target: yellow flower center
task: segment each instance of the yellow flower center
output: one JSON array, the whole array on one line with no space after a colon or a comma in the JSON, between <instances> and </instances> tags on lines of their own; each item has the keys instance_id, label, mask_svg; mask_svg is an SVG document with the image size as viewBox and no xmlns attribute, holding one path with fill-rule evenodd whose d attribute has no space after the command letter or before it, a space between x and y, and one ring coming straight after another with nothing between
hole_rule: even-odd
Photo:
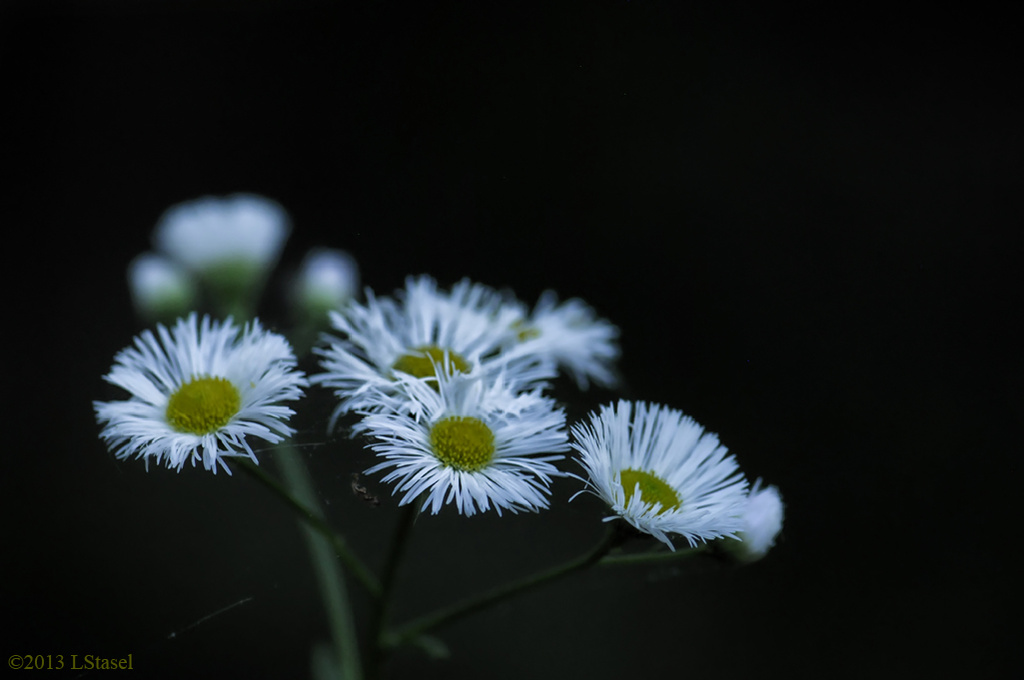
<instances>
[{"instance_id":1,"label":"yellow flower center","mask_svg":"<svg viewBox=\"0 0 1024 680\"><path fill-rule=\"evenodd\" d=\"M674 489L666 482L659 477L651 473L632 469L625 469L620 472L621 483L625 493L625 500L628 505L638 485L642 501L651 505L661 503L661 508L657 511L659 515L670 509L680 508L681 500Z\"/></svg>"},{"instance_id":2,"label":"yellow flower center","mask_svg":"<svg viewBox=\"0 0 1024 680\"><path fill-rule=\"evenodd\" d=\"M201 435L213 432L225 426L240 410L241 396L237 388L228 380L218 377L197 377L183 385L170 396L166 411L166 419L173 429L179 432Z\"/></svg>"},{"instance_id":3,"label":"yellow flower center","mask_svg":"<svg viewBox=\"0 0 1024 680\"><path fill-rule=\"evenodd\" d=\"M523 342L540 336L540 330L534 326L530 326L523 320L517 320L511 324L511 328L516 334L518 341Z\"/></svg>"},{"instance_id":4,"label":"yellow flower center","mask_svg":"<svg viewBox=\"0 0 1024 680\"><path fill-rule=\"evenodd\" d=\"M461 356L450 350L446 350L435 345L428 345L413 349L410 353L404 354L393 363L392 370L400 371L419 378L425 378L436 377L435 366L443 366L446 353L449 360L449 376L454 372L466 373L470 371L470 364Z\"/></svg>"},{"instance_id":5,"label":"yellow flower center","mask_svg":"<svg viewBox=\"0 0 1024 680\"><path fill-rule=\"evenodd\" d=\"M495 451L493 434L486 424L474 417L450 416L435 423L430 432L430 442L433 453L443 464L461 471L476 472L489 465Z\"/></svg>"}]
</instances>

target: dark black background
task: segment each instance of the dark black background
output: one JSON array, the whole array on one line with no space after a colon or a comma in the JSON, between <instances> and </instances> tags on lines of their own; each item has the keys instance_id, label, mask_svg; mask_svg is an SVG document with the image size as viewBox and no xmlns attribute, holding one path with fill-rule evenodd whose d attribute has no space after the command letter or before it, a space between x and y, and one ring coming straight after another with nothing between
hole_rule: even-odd
<instances>
[{"instance_id":1,"label":"dark black background","mask_svg":"<svg viewBox=\"0 0 1024 680\"><path fill-rule=\"evenodd\" d=\"M307 677L311 645L327 636L325 621L295 520L248 478L187 469L180 474L113 459L98 439L90 401L114 397L100 379L141 326L132 315L123 273L167 205L204 195L248 190L275 198L289 210L296 225L271 292L311 245L346 248L359 260L365 285L388 292L411 273L430 273L446 286L465 275L534 300L545 287L585 299L622 328L624 395L681 407L723 438L749 475L780 485L787 503L785 532L767 560L743 569L703 562L683 568L605 569L538 591L442 631L455 656L442 663L408 651L392 665L393 677L498 678L789 674L800 677L918 676L937 669L988 674L1009 658L1008 585L1016 543L1020 443L1008 436L1020 424L1021 190L1020 22L1008 11L976 11L939 3L914 16L790 3L784 11L741 2L713 10L636 1L569 4L473 3L87 3L7 2L0 14L0 68L6 117L2 224L6 227L3 606L6 653L132 655L140 677ZM590 498L566 504L576 485L558 485L551 512L510 518L441 516L420 521L402 582L399 620L491 583L571 557L597 539L602 508ZM328 401L313 394L300 425L308 460L332 520L349 532L356 547L378 560L395 514L391 505L372 511L350 496L347 476L369 460L322 433ZM568 394L573 417L612 394ZM287 322L273 293L262 310L271 324ZM248 596L253 600L191 628L194 622Z\"/></svg>"}]
</instances>

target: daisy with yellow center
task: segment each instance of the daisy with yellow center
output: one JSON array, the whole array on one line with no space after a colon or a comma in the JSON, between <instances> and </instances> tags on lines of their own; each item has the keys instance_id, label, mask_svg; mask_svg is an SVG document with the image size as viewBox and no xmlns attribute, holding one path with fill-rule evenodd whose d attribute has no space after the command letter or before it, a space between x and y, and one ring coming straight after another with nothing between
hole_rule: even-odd
<instances>
[{"instance_id":1,"label":"daisy with yellow center","mask_svg":"<svg viewBox=\"0 0 1024 680\"><path fill-rule=\"evenodd\" d=\"M734 459L714 434L704 432L704 428L681 412L668 407L624 401L602 407L585 422L573 425L573 447L580 455L579 461L586 472L586 490L603 499L615 514L610 520L620 516L641 532L650 534L674 549L671 535L681 536L693 547L700 541L735 536L743 527L743 516L747 500L747 483Z\"/></svg>"},{"instance_id":2,"label":"daisy with yellow center","mask_svg":"<svg viewBox=\"0 0 1024 680\"><path fill-rule=\"evenodd\" d=\"M437 389L437 370L450 375L480 372L490 375L505 371L524 386L539 385L554 375L554 363L544 357L534 355L511 357L500 354L500 349L509 342L512 322L519 313L491 289L464 281L455 285L450 292L439 290L435 281L427 276L407 279L405 287L394 297L377 297L368 289L365 305L353 302L329 315L336 335L327 336L327 347L315 351L320 355L323 372L312 377L312 381L334 390L339 402L333 418L352 411L379 410L413 408L401 388L403 375L422 379Z\"/></svg>"},{"instance_id":3,"label":"daisy with yellow center","mask_svg":"<svg viewBox=\"0 0 1024 680\"><path fill-rule=\"evenodd\" d=\"M466 517L492 508L500 515L502 511L537 510L548 507L551 478L562 475L552 463L564 457L552 454L568 450L564 413L555 407L553 401L540 395L540 388L522 392L501 374L485 380L480 375L448 374L441 371L435 385L405 373L397 379L412 405L408 412L369 412L356 429L374 439L370 447L383 460L366 471L367 475L388 470L382 481L395 484L394 494L401 494L400 506L424 497L424 508L436 514L445 504L453 504Z\"/></svg>"},{"instance_id":4,"label":"daisy with yellow center","mask_svg":"<svg viewBox=\"0 0 1024 680\"><path fill-rule=\"evenodd\" d=\"M258 463L247 438L251 436L275 444L294 432L285 423L294 412L279 402L298 400L307 382L302 373L295 370L296 360L285 338L263 330L257 320L241 329L230 321L216 322L205 316L200 323L193 313L170 329L157 324L157 334L147 330L135 339L134 345L121 351L105 380L129 392L127 401L93 402L98 422L104 427L100 435L118 458L143 458L148 468L150 460L180 470L186 462L202 462L205 469L217 472L218 465L230 473L224 458L243 455Z\"/></svg>"}]
</instances>

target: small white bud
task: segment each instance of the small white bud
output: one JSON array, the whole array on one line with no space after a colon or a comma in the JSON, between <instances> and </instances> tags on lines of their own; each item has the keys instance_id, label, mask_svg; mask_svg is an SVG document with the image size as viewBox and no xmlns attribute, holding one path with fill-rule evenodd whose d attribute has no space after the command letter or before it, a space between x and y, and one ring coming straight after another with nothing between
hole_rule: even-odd
<instances>
[{"instance_id":1,"label":"small white bud","mask_svg":"<svg viewBox=\"0 0 1024 680\"><path fill-rule=\"evenodd\" d=\"M151 253L144 253L134 258L129 264L127 272L130 294L137 313L148 321L165 321L183 316L196 305L196 287L186 271L167 258Z\"/></svg>"},{"instance_id":2,"label":"small white bud","mask_svg":"<svg viewBox=\"0 0 1024 680\"><path fill-rule=\"evenodd\" d=\"M338 309L346 304L356 294L359 283L358 266L354 258L345 251L323 248L316 248L309 251L300 265L294 285L294 294L295 302L313 316L326 315L326 311Z\"/></svg>"}]
</instances>

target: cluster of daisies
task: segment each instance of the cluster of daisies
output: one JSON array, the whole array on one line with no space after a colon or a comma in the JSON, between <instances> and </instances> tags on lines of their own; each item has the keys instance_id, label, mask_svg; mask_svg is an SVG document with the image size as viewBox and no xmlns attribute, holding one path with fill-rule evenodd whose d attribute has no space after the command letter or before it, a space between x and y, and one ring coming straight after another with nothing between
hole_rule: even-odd
<instances>
[{"instance_id":1,"label":"cluster of daisies","mask_svg":"<svg viewBox=\"0 0 1024 680\"><path fill-rule=\"evenodd\" d=\"M330 328L316 348L321 371L308 377L300 371L290 342L253 320L239 327L230 316L218 321L186 309L196 304L200 290L226 309L249 300L277 259L288 232L287 217L279 205L257 196L237 195L223 199L209 198L173 207L159 222L153 236L157 252L140 256L128 270L133 297L140 312L182 312L172 325L144 331L117 356L106 380L130 394L127 400L94 403L102 438L119 458L140 458L180 470L189 462L230 472L229 459L240 456L258 462L250 440L278 443L294 433L287 423L294 411L289 407L312 383L331 390L338 401L329 426L352 415L354 433L377 455L367 474L381 473L402 505L415 502L434 513L451 504L462 514L547 509L553 478L568 475L579 479L619 517L674 549L673 538L692 544L719 538L741 539L747 557L758 558L770 548L781 527L783 507L776 487L749 486L736 461L719 440L677 409L622 400L602 407L569 429L564 412L547 393L559 372L570 376L579 387L615 387L618 329L579 299L563 301L546 292L531 309L508 292L464 280L445 290L428 276L410 277L401 289L386 297L365 291L365 302L355 301L355 263L339 251L319 251L307 257L294 283L295 303L328 312ZM573 451L582 474L562 471L555 464Z\"/></svg>"},{"instance_id":2,"label":"cluster of daisies","mask_svg":"<svg viewBox=\"0 0 1024 680\"><path fill-rule=\"evenodd\" d=\"M612 383L612 363L618 355L617 329L576 299L560 305L546 296L532 313L510 296L464 279L448 291L439 289L433 280L426 276L408 279L404 288L392 296L378 298L368 291L366 304L353 303L329 315L334 332L326 348L318 349L324 371L311 380L333 390L339 401L335 416L351 412L362 416L354 430L367 436L381 461L367 473L387 471L384 482L394 482L402 505L425 495L425 506L436 512L446 503L453 503L463 515L488 510L536 510L547 507L551 478L561 475L554 464L569 447L564 413L543 391L561 366L582 382Z\"/></svg>"}]
</instances>

